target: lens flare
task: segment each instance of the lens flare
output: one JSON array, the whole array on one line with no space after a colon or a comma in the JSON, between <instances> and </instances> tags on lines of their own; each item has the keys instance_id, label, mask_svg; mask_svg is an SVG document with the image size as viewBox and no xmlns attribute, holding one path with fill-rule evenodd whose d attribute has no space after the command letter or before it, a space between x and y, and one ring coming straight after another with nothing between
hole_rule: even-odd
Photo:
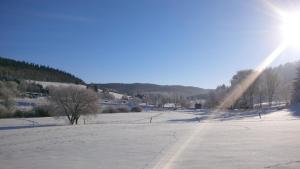
<instances>
[{"instance_id":1,"label":"lens flare","mask_svg":"<svg viewBox=\"0 0 300 169\"><path fill-rule=\"evenodd\" d=\"M281 44L268 56L266 58L254 71L231 91L225 98L217 108L214 112L217 112L221 110L229 108L229 107L235 103L260 75L275 59L287 48L288 44L284 42Z\"/></svg>"},{"instance_id":2,"label":"lens flare","mask_svg":"<svg viewBox=\"0 0 300 169\"><path fill-rule=\"evenodd\" d=\"M284 43L280 44L271 54L267 56L265 60L255 69L254 73L251 74L235 88L232 91L214 111L215 114L221 112L221 110L225 109L231 106L249 87L257 78L262 72L265 68L269 66L287 47L287 45L284 41ZM174 168L174 164L178 159L180 156L188 146L194 139L196 136L199 137L200 130L202 133L200 134L205 134L205 132L207 132L209 125L208 123L204 123L197 125L193 128L192 132L186 139L173 145L171 149L165 153L152 169L172 169ZM212 119L213 117L214 116L210 116L210 117L206 119L207 121Z\"/></svg>"},{"instance_id":3,"label":"lens flare","mask_svg":"<svg viewBox=\"0 0 300 169\"><path fill-rule=\"evenodd\" d=\"M267 67L288 47L292 45L294 46L296 45L300 47L300 13L290 13L288 14L284 12L271 3L268 3L271 9L281 16L282 24L281 29L283 38L283 42L261 62L253 72L230 92L221 103L213 112L216 114L221 113L223 110L228 108L235 103L252 84ZM196 125L189 136L182 142L176 144L168 151L164 155L152 169L174 169L174 165L180 156L188 146L194 139L197 135L198 138L201 130L201 134L205 134L207 132L209 125L204 123ZM206 120L211 120L212 116ZM204 136L200 136L201 138Z\"/></svg>"},{"instance_id":4,"label":"lens flare","mask_svg":"<svg viewBox=\"0 0 300 169\"><path fill-rule=\"evenodd\" d=\"M281 26L279 27L283 41L290 47L295 47L300 48L300 14L299 10L295 10L295 8L291 9L288 9L284 10L270 1L265 1L266 5L272 10L273 10L277 17L281 23Z\"/></svg>"},{"instance_id":5,"label":"lens flare","mask_svg":"<svg viewBox=\"0 0 300 169\"><path fill-rule=\"evenodd\" d=\"M281 17L282 23L281 27L280 28L282 33L283 39L287 44L293 47L300 47L300 13L298 12L296 13L283 13Z\"/></svg>"}]
</instances>

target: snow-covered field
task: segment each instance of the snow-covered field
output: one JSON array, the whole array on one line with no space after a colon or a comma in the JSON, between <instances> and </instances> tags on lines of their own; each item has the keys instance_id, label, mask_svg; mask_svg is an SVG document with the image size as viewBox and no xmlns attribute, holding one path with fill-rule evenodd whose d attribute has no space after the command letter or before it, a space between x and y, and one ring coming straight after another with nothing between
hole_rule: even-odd
<instances>
[{"instance_id":1,"label":"snow-covered field","mask_svg":"<svg viewBox=\"0 0 300 169\"><path fill-rule=\"evenodd\" d=\"M87 119L88 126L81 124L77 126L67 126L64 119L43 118L21 119L0 119L0 168L7 169L90 169L94 168L101 169L227 169L271 169L300 168L300 120L290 115L290 112L284 110L263 115L261 120L256 113L249 112L245 115L239 114L212 114L204 112L153 112L133 113L103 114ZM48 126L46 127L28 127L34 124L36 126ZM150 121L152 116L152 124Z\"/></svg>"}]
</instances>

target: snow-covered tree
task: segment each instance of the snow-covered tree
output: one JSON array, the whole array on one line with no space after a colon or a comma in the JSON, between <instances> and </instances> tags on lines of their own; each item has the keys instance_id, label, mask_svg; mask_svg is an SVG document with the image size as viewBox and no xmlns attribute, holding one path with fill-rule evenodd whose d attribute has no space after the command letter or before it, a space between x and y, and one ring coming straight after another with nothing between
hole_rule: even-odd
<instances>
[{"instance_id":1,"label":"snow-covered tree","mask_svg":"<svg viewBox=\"0 0 300 169\"><path fill-rule=\"evenodd\" d=\"M271 68L264 70L265 79L266 89L267 95L269 106L271 106L273 101L274 95L279 83L277 75Z\"/></svg>"},{"instance_id":2,"label":"snow-covered tree","mask_svg":"<svg viewBox=\"0 0 300 169\"><path fill-rule=\"evenodd\" d=\"M258 83L254 82L247 87L248 86L243 86L243 81L250 76L251 73L254 73L253 70L242 70L240 71L239 71L232 77L230 90L234 90L236 88L240 88L240 89L243 93L236 101L234 105L232 105L236 108L244 108L248 109L249 108L253 108L254 98L255 91L257 90L257 84Z\"/></svg>"},{"instance_id":3,"label":"snow-covered tree","mask_svg":"<svg viewBox=\"0 0 300 169\"><path fill-rule=\"evenodd\" d=\"M71 124L73 125L78 123L78 119L83 115L95 114L98 112L99 108L99 99L97 93L89 89L80 88L73 86L69 87L51 87L50 90L50 97L51 106L50 104L51 111L54 115L61 116L66 116Z\"/></svg>"},{"instance_id":4,"label":"snow-covered tree","mask_svg":"<svg viewBox=\"0 0 300 169\"><path fill-rule=\"evenodd\" d=\"M17 83L12 81L6 82L4 82L0 81L0 100L1 98L0 107L1 107L0 110L1 111L0 114L3 113L10 113L14 110L15 104L14 97L16 97L19 92L17 88Z\"/></svg>"},{"instance_id":5,"label":"snow-covered tree","mask_svg":"<svg viewBox=\"0 0 300 169\"><path fill-rule=\"evenodd\" d=\"M294 89L292 99L292 103L295 104L299 104L300 102L300 63L299 61L299 65L297 69L297 76L294 83Z\"/></svg>"}]
</instances>

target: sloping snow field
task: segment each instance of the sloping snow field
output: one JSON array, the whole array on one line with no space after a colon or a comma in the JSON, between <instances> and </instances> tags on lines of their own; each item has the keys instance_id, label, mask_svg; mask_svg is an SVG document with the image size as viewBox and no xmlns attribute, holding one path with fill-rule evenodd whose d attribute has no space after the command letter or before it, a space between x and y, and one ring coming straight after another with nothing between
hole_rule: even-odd
<instances>
[{"instance_id":1,"label":"sloping snow field","mask_svg":"<svg viewBox=\"0 0 300 169\"><path fill-rule=\"evenodd\" d=\"M77 126L67 126L65 119L43 118L19 119L0 119L0 168L7 169L126 169L261 169L300 169L300 120L290 115L289 111L278 111L268 114L264 114L261 119L253 112L238 115L226 114L212 114L205 112L154 112L132 113L104 114L89 118L86 125L81 124ZM34 124L36 126L47 126L45 127L30 127ZM152 124L149 123L152 116Z\"/></svg>"}]
</instances>

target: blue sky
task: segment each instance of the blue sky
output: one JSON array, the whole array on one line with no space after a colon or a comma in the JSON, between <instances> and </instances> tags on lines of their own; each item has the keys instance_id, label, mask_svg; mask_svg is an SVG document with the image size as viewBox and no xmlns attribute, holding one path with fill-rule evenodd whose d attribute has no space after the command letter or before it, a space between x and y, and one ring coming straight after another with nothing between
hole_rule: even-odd
<instances>
[{"instance_id":1,"label":"blue sky","mask_svg":"<svg viewBox=\"0 0 300 169\"><path fill-rule=\"evenodd\" d=\"M281 40L278 30L279 21L273 11L261 0L180 0L117 0L81 1L73 0L67 1L45 0L27 1L4 0L0 2L0 56L47 65L70 72L88 82L95 82L99 83L114 82L132 83L137 82L163 84L174 84L213 88L223 83L228 84L233 74L240 69L254 68L258 64L275 48L279 45ZM299 51L291 51L284 52L282 57L275 61L275 65L295 60Z\"/></svg>"}]
</instances>

